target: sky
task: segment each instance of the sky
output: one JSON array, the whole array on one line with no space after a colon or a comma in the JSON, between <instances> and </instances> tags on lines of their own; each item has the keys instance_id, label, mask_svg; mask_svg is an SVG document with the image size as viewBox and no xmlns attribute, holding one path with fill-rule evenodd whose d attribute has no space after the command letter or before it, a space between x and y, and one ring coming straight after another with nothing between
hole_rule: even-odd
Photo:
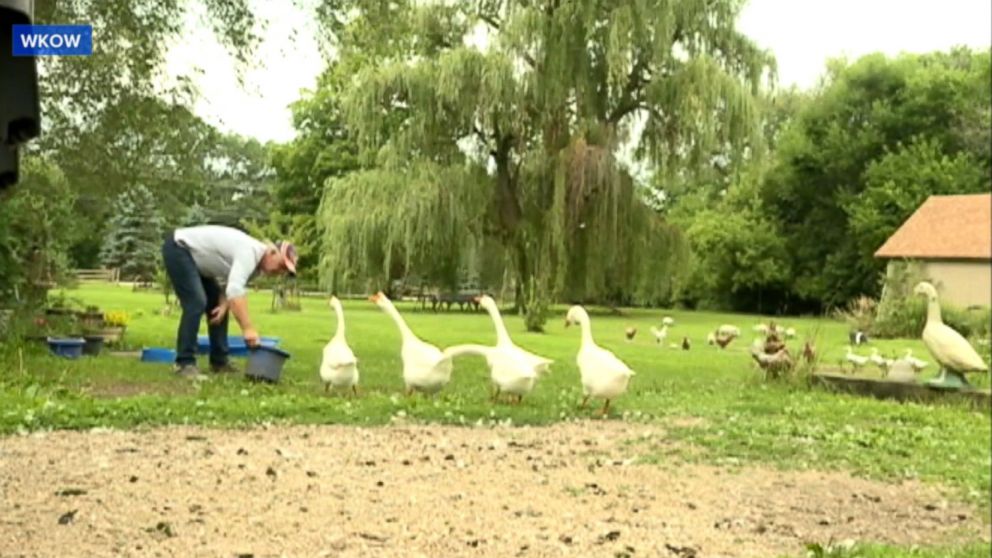
<instances>
[{"instance_id":1,"label":"sky","mask_svg":"<svg viewBox=\"0 0 992 558\"><path fill-rule=\"evenodd\" d=\"M851 59L877 51L893 56L903 52L921 53L963 45L982 48L992 47L992 0L787 0L750 0L741 14L737 27L763 48L770 50L777 59L779 87L813 88L823 73L827 59L844 56ZM192 30L170 48L166 60L166 71L169 76L192 74L201 96L194 107L195 113L222 130L266 141L286 142L295 136L289 106L305 89L312 89L323 64L315 36L318 28L308 13L287 1L253 0L257 15L267 22L257 54L257 67L244 69L240 81L234 61L199 22L204 14L195 10L189 13L186 28Z\"/></svg>"}]
</instances>

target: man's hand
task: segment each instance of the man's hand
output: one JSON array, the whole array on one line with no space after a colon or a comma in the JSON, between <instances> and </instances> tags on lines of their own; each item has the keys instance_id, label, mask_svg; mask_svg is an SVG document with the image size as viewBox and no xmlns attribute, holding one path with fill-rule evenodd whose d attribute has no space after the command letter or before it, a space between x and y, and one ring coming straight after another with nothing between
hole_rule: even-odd
<instances>
[{"instance_id":1,"label":"man's hand","mask_svg":"<svg viewBox=\"0 0 992 558\"><path fill-rule=\"evenodd\" d=\"M253 348L260 346L260 337L257 331L253 328L248 328L243 331L245 341L248 347Z\"/></svg>"},{"instance_id":2,"label":"man's hand","mask_svg":"<svg viewBox=\"0 0 992 558\"><path fill-rule=\"evenodd\" d=\"M210 313L209 323L213 325L217 325L221 323L225 316L228 310L228 306L226 301L217 305Z\"/></svg>"}]
</instances>

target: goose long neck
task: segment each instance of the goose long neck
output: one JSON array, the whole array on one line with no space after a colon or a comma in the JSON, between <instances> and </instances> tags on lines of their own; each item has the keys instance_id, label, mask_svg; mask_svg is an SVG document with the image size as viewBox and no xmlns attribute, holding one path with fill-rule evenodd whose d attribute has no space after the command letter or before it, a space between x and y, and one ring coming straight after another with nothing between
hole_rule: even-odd
<instances>
[{"instance_id":1,"label":"goose long neck","mask_svg":"<svg viewBox=\"0 0 992 558\"><path fill-rule=\"evenodd\" d=\"M336 316L337 328L334 337L336 338L345 339L345 325L342 304L336 299L331 302Z\"/></svg>"},{"instance_id":2,"label":"goose long neck","mask_svg":"<svg viewBox=\"0 0 992 558\"><path fill-rule=\"evenodd\" d=\"M499 345L503 345L512 343L504 322L498 309L493 305L487 305L486 309L492 320L496 329L497 343Z\"/></svg>"},{"instance_id":3,"label":"goose long neck","mask_svg":"<svg viewBox=\"0 0 992 558\"><path fill-rule=\"evenodd\" d=\"M391 301L387 301L384 306L386 312L395 322L404 340L411 339L415 337L415 336Z\"/></svg>"},{"instance_id":4,"label":"goose long neck","mask_svg":"<svg viewBox=\"0 0 992 558\"><path fill-rule=\"evenodd\" d=\"M927 318L928 323L942 323L942 318L940 304L936 296L932 297L928 297Z\"/></svg>"},{"instance_id":5,"label":"goose long neck","mask_svg":"<svg viewBox=\"0 0 992 558\"><path fill-rule=\"evenodd\" d=\"M589 316L583 309L580 315L580 321L579 319L582 335L582 344L590 346L594 344Z\"/></svg>"}]
</instances>

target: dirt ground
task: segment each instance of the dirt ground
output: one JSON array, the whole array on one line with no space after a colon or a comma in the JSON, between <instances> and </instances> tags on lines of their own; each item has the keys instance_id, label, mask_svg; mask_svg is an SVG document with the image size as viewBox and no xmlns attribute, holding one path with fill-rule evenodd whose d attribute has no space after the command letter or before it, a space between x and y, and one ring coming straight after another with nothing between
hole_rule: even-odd
<instances>
[{"instance_id":1,"label":"dirt ground","mask_svg":"<svg viewBox=\"0 0 992 558\"><path fill-rule=\"evenodd\" d=\"M633 459L651 450L664 454L667 443L662 427L597 421L542 428L354 427L277 427L246 430L217 430L181 427L142 431L59 432L0 439L0 556L382 556L659 557L775 556L801 553L804 543L849 540L915 544L990 537L976 509L946 499L937 488L916 483L886 484L835 473L789 472L750 467L733 470L681 464L676 460L639 464Z\"/></svg>"}]
</instances>

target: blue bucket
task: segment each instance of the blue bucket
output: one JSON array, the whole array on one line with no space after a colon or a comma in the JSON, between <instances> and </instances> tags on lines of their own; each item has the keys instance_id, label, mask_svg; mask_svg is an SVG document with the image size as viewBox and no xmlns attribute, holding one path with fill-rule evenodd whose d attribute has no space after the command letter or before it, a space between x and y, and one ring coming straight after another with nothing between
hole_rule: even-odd
<instances>
[{"instance_id":1,"label":"blue bucket","mask_svg":"<svg viewBox=\"0 0 992 558\"><path fill-rule=\"evenodd\" d=\"M163 348L144 348L142 351L140 360L143 362L162 363L174 363L176 355L174 350Z\"/></svg>"},{"instance_id":2,"label":"blue bucket","mask_svg":"<svg viewBox=\"0 0 992 558\"><path fill-rule=\"evenodd\" d=\"M86 340L77 338L48 338L47 341L52 354L62 357L72 359L76 359L81 357L83 353L83 348Z\"/></svg>"},{"instance_id":3,"label":"blue bucket","mask_svg":"<svg viewBox=\"0 0 992 558\"><path fill-rule=\"evenodd\" d=\"M275 347L263 346L250 350L250 354L248 360L245 373L248 378L265 381L274 383L279 381L282 369L285 363L290 357L289 353Z\"/></svg>"}]
</instances>

